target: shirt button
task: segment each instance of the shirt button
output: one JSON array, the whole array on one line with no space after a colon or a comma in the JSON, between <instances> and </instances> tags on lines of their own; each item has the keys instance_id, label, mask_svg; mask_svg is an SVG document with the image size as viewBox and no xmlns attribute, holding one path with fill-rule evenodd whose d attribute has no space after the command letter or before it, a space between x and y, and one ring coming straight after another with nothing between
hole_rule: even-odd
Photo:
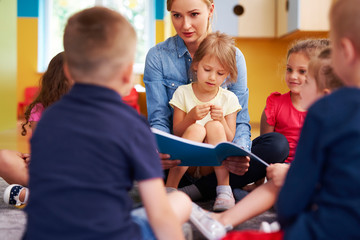
<instances>
[{"instance_id":1,"label":"shirt button","mask_svg":"<svg viewBox=\"0 0 360 240\"><path fill-rule=\"evenodd\" d=\"M188 59L188 61L191 61L191 59Z\"/></svg>"},{"instance_id":2,"label":"shirt button","mask_svg":"<svg viewBox=\"0 0 360 240\"><path fill-rule=\"evenodd\" d=\"M174 86L176 84L172 83L171 86Z\"/></svg>"},{"instance_id":3,"label":"shirt button","mask_svg":"<svg viewBox=\"0 0 360 240\"><path fill-rule=\"evenodd\" d=\"M190 79L190 82L192 82L192 79Z\"/></svg>"}]
</instances>

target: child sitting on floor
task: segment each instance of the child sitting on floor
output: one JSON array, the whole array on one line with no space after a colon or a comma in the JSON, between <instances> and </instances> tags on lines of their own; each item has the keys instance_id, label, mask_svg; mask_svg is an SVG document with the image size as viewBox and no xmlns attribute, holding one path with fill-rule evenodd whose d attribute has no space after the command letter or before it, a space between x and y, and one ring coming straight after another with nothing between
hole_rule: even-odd
<instances>
[{"instance_id":1,"label":"child sitting on floor","mask_svg":"<svg viewBox=\"0 0 360 240\"><path fill-rule=\"evenodd\" d=\"M216 228L218 225L204 214L200 208L195 208L186 194L178 191L167 196L163 181L163 173L154 137L147 124L145 119L132 108L122 101L122 97L127 95L133 86L132 73L135 52L136 34L129 22L120 14L107 8L95 7L81 11L69 18L64 33L65 64L64 71L67 78L76 82L70 92L44 112L31 139L31 148L32 158L29 167L30 178L29 187L31 192L26 210L28 219L24 239L184 239L180 224L187 221L191 212L197 224ZM133 203L128 193L132 186L136 180L144 208L132 210ZM216 237L221 237L225 232L221 227L220 232Z\"/></svg>"},{"instance_id":2,"label":"child sitting on floor","mask_svg":"<svg viewBox=\"0 0 360 240\"><path fill-rule=\"evenodd\" d=\"M235 207L221 214L213 215L218 220L225 225L230 225L234 226L242 223L264 212L272 207L276 201L280 190L283 184L289 168L290 164L272 164L267 169L268 182L258 187L236 204ZM301 95L307 100L303 103L308 107L314 103L317 99L334 91L343 86L343 84L339 78L334 74L330 62L330 49L325 49L315 58L309 61L308 73L301 90Z\"/></svg>"},{"instance_id":3,"label":"child sitting on floor","mask_svg":"<svg viewBox=\"0 0 360 240\"><path fill-rule=\"evenodd\" d=\"M65 76L63 71L64 53L62 51L52 58L46 71L40 79L40 91L35 99L27 108L25 112L25 121L22 125L22 135L24 136L28 133L28 129L25 127L29 124L32 132L34 132L37 124L44 110L60 99L63 95L67 93L73 84ZM28 186L28 165L30 161L30 154L26 154L15 151L3 149L4 150L0 150L0 175L7 183L12 184L5 189L3 198L5 203L10 205L14 205L18 207L22 207L26 204L28 196L28 189L25 187Z\"/></svg>"}]
</instances>

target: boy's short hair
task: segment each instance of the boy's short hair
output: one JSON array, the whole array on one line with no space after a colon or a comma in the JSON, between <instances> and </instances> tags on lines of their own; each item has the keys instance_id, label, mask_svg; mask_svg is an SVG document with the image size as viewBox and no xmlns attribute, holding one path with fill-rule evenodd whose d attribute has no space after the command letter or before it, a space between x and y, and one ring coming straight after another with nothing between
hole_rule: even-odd
<instances>
[{"instance_id":1,"label":"boy's short hair","mask_svg":"<svg viewBox=\"0 0 360 240\"><path fill-rule=\"evenodd\" d=\"M132 62L134 58L136 42L136 34L134 29L131 25L122 15L115 11L102 7L95 7L86 9L75 14L69 18L64 31L64 39L65 59L69 69L70 74L75 81L106 81L110 79L115 72L125 64Z\"/></svg>"},{"instance_id":2,"label":"boy's short hair","mask_svg":"<svg viewBox=\"0 0 360 240\"><path fill-rule=\"evenodd\" d=\"M312 59L309 63L309 65L308 70L310 74L314 76L318 91L322 91L326 89L328 89L332 91L344 86L343 82L341 81L339 77L335 74L331 65L331 48L327 48L320 52L320 53L317 57L313 58Z\"/></svg>"},{"instance_id":3,"label":"boy's short hair","mask_svg":"<svg viewBox=\"0 0 360 240\"><path fill-rule=\"evenodd\" d=\"M330 12L330 21L331 29L334 33L336 41L337 40L342 37L346 37L350 39L354 45L357 52L360 52L360 0L337 0L332 6ZM335 41L333 44L337 44Z\"/></svg>"}]
</instances>

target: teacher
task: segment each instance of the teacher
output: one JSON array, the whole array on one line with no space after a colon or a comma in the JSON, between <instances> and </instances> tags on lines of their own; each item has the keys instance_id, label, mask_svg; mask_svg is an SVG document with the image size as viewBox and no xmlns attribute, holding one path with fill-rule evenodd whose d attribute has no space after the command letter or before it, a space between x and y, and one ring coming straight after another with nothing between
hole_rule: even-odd
<instances>
[{"instance_id":1,"label":"teacher","mask_svg":"<svg viewBox=\"0 0 360 240\"><path fill-rule=\"evenodd\" d=\"M192 58L200 44L210 31L210 25L214 10L213 0L167 0L167 10L170 11L172 23L178 35L173 36L151 48L147 54L144 73L144 80L146 91L148 118L150 126L172 134L172 124L173 110L169 104L174 92L179 86L191 83L193 79L190 69ZM236 47L236 58L238 75L237 82L221 86L233 92L239 99L242 109L237 115L236 132L233 142L246 150L250 150L268 163L284 162L288 154L288 144L286 139L283 135L276 133L270 133L260 136L251 143L251 128L249 123L248 102L249 92L247 86L247 76L245 58L241 51ZM230 184L232 188L240 188L266 176L266 167L261 164L246 157L230 157L222 163L230 172ZM179 186L188 186L182 189L195 200L201 197L213 199L216 195L216 174L212 172L198 178L194 178L185 174ZM168 154L160 154L164 170L179 165L180 160L172 160Z\"/></svg>"}]
</instances>

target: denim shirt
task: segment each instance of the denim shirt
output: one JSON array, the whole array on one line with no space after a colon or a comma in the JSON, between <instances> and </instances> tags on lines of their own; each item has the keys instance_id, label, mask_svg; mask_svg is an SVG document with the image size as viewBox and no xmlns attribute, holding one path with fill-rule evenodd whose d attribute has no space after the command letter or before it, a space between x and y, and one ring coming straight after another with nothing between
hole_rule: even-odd
<instances>
[{"instance_id":1,"label":"denim shirt","mask_svg":"<svg viewBox=\"0 0 360 240\"><path fill-rule=\"evenodd\" d=\"M146 89L146 95L148 118L150 126L169 133L172 132L172 124L173 108L168 104L178 86L191 83L193 78L190 68L192 61L191 56L183 40L177 35L167 39L167 40L158 44L150 49L146 58L144 74L144 81ZM248 108L248 100L249 92L247 86L247 76L245 58L240 50L236 47L236 57L238 73L238 77L236 83L222 84L223 87L233 92L237 96L242 107L242 109L237 115L235 136L233 142L247 150L251 150L251 139Z\"/></svg>"}]
</instances>

